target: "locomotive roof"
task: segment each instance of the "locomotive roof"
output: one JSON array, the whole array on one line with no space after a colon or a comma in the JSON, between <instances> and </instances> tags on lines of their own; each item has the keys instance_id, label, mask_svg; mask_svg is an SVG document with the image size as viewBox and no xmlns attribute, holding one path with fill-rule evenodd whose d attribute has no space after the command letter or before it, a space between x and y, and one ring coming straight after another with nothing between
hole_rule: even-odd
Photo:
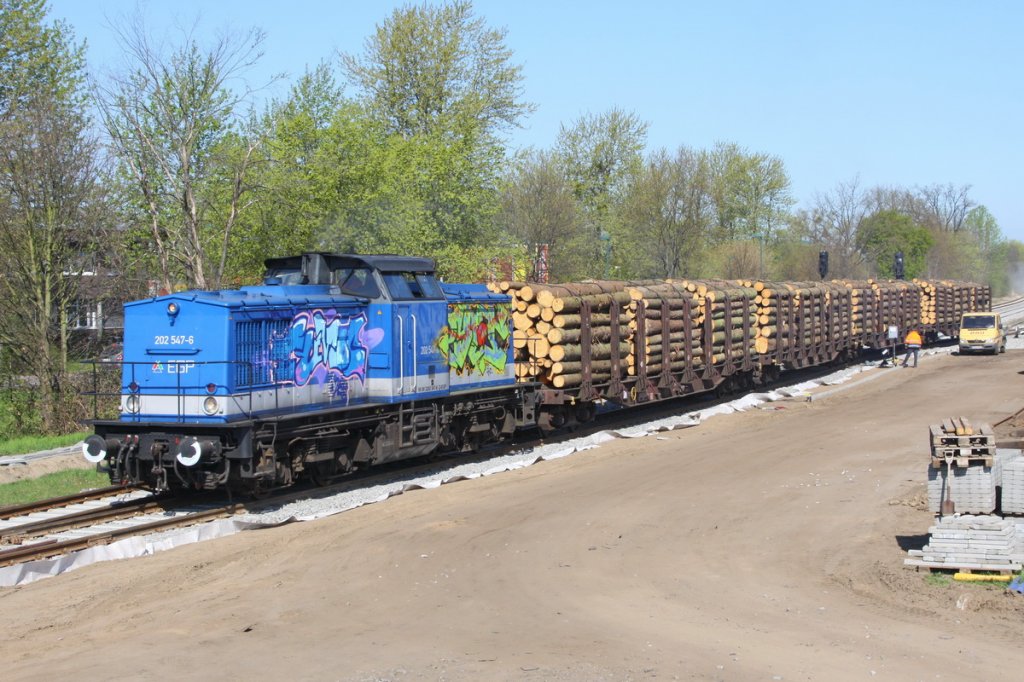
<instances>
[{"instance_id":1,"label":"locomotive roof","mask_svg":"<svg viewBox=\"0 0 1024 682\"><path fill-rule=\"evenodd\" d=\"M267 269L300 266L304 258L313 255L318 255L324 258L332 269L347 267L368 267L383 272L425 272L434 273L436 269L435 260L428 258L403 256L388 254L373 255L351 254L340 254L324 252L312 252L306 254L266 259L264 263Z\"/></svg>"}]
</instances>

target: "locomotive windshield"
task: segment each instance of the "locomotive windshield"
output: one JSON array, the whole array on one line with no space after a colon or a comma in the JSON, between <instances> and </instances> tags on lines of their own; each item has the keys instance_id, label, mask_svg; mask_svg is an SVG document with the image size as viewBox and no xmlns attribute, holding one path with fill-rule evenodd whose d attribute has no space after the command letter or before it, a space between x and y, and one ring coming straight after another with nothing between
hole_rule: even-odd
<instances>
[{"instance_id":1,"label":"locomotive windshield","mask_svg":"<svg viewBox=\"0 0 1024 682\"><path fill-rule=\"evenodd\" d=\"M407 272L391 272L382 274L392 300L413 300L430 299L435 300L444 299L444 295L434 276L430 274Z\"/></svg>"},{"instance_id":2,"label":"locomotive windshield","mask_svg":"<svg viewBox=\"0 0 1024 682\"><path fill-rule=\"evenodd\" d=\"M367 268L343 268L334 272L336 277L335 281L339 284L342 293L357 296L369 298L377 298L381 295L371 270Z\"/></svg>"}]
</instances>

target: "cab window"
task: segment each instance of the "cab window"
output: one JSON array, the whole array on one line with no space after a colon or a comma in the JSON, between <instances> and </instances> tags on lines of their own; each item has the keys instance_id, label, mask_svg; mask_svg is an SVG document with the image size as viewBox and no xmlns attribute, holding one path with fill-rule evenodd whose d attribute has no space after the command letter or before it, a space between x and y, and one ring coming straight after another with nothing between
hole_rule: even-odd
<instances>
[{"instance_id":1,"label":"cab window","mask_svg":"<svg viewBox=\"0 0 1024 682\"><path fill-rule=\"evenodd\" d=\"M381 295L371 270L367 268L344 268L337 271L336 280L342 293L354 296L369 298L377 298Z\"/></svg>"},{"instance_id":2,"label":"cab window","mask_svg":"<svg viewBox=\"0 0 1024 682\"><path fill-rule=\"evenodd\" d=\"M444 299L444 295L433 275L421 273L403 272L384 273L384 280L392 300L435 300Z\"/></svg>"}]
</instances>

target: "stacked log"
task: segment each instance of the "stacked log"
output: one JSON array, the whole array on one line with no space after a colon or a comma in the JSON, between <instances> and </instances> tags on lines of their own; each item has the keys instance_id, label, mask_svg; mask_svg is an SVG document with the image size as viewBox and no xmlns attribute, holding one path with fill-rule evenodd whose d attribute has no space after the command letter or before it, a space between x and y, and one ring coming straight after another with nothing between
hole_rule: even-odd
<instances>
[{"instance_id":1,"label":"stacked log","mask_svg":"<svg viewBox=\"0 0 1024 682\"><path fill-rule=\"evenodd\" d=\"M964 312L990 309L990 296L988 288L976 284L943 280L933 281L915 278L913 281L921 288L920 321L923 325L957 325Z\"/></svg>"},{"instance_id":2,"label":"stacked log","mask_svg":"<svg viewBox=\"0 0 1024 682\"><path fill-rule=\"evenodd\" d=\"M504 281L487 286L494 291L512 296L516 377L525 381L538 381L556 388L572 388L580 385L583 376L581 339L583 335L581 310L586 306L591 310L588 327L591 339L589 367L592 381L605 384L611 377L611 348L613 333L613 315L617 316L618 330L616 337L625 357L634 327L629 326L636 316L629 308L630 296L626 288L631 283L596 281L548 285Z\"/></svg>"},{"instance_id":3,"label":"stacked log","mask_svg":"<svg viewBox=\"0 0 1024 682\"><path fill-rule=\"evenodd\" d=\"M754 282L754 288L759 293L755 300L758 304L758 340L754 343L758 353L772 353L780 347L811 349L827 342L842 343L850 336L853 324L852 305L852 293L847 287L825 282Z\"/></svg>"},{"instance_id":4,"label":"stacked log","mask_svg":"<svg viewBox=\"0 0 1024 682\"><path fill-rule=\"evenodd\" d=\"M678 374L688 370L696 372L728 362L780 362L781 357L764 357L784 349L813 359L843 349L883 342L889 326L896 326L901 334L913 325L928 329L938 325L958 323L961 312L990 309L991 299L989 287L949 281L834 280L830 282L780 282L741 280L645 280L641 281L591 281L549 285L515 282L491 283L490 290L511 295L516 376L522 381L537 381L555 388L571 389L582 384L586 376L594 386L610 383L616 362L619 368L617 380L644 376L654 380L668 371ZM588 367L584 367L584 338L590 338Z\"/></svg>"},{"instance_id":5,"label":"stacked log","mask_svg":"<svg viewBox=\"0 0 1024 682\"><path fill-rule=\"evenodd\" d=\"M756 354L756 346L755 341L758 336L758 321L755 289L727 282L712 282L705 297L710 311L711 319L704 322L705 327L710 326L712 333L711 365L720 365L729 360L738 361Z\"/></svg>"},{"instance_id":6,"label":"stacked log","mask_svg":"<svg viewBox=\"0 0 1024 682\"><path fill-rule=\"evenodd\" d=\"M870 281L842 280L833 280L834 285L848 289L850 293L850 334L855 338L862 339L865 335L877 333L881 330L879 319L879 311L878 296Z\"/></svg>"},{"instance_id":7,"label":"stacked log","mask_svg":"<svg viewBox=\"0 0 1024 682\"><path fill-rule=\"evenodd\" d=\"M694 291L684 284L667 281L649 285L635 285L628 289L631 299L629 307L635 318L630 322L631 333L629 353L626 358L627 376L638 376L642 367L649 378L659 376L667 369L673 372L680 372L703 365L703 349L701 343L698 302ZM643 334L638 334L643 323Z\"/></svg>"}]
</instances>

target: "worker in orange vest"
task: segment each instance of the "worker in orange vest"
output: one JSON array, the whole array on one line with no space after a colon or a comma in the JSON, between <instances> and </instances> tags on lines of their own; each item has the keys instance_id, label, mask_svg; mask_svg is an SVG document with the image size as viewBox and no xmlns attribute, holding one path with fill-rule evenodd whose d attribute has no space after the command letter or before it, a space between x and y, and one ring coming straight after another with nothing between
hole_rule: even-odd
<instances>
[{"instance_id":1,"label":"worker in orange vest","mask_svg":"<svg viewBox=\"0 0 1024 682\"><path fill-rule=\"evenodd\" d=\"M911 328L904 340L906 349L906 353L901 366L906 368L912 353L913 355L913 367L917 368L918 360L918 356L922 343L922 337L916 328Z\"/></svg>"}]
</instances>

